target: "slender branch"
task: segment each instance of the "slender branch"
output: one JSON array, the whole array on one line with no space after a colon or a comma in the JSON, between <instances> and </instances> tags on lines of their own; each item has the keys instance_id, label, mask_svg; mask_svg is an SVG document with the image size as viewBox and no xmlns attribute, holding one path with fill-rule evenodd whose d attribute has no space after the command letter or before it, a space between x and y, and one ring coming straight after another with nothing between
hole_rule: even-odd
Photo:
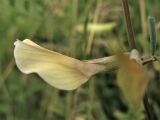
<instances>
[{"instance_id":1,"label":"slender branch","mask_svg":"<svg viewBox=\"0 0 160 120\"><path fill-rule=\"evenodd\" d=\"M145 65L149 63L151 63L155 61L157 61L157 59L155 57L151 56L152 57L144 58L142 60L142 64Z\"/></svg>"},{"instance_id":2,"label":"slender branch","mask_svg":"<svg viewBox=\"0 0 160 120\"><path fill-rule=\"evenodd\" d=\"M157 118L155 114L152 106L149 102L147 94L146 94L143 99L144 106L147 114L148 116L148 120L157 120Z\"/></svg>"},{"instance_id":3,"label":"slender branch","mask_svg":"<svg viewBox=\"0 0 160 120\"><path fill-rule=\"evenodd\" d=\"M134 34L133 30L130 16L129 7L128 0L122 0L122 4L123 6L124 12L126 23L127 29L128 41L131 48L131 49L135 49L136 47L134 36Z\"/></svg>"},{"instance_id":4,"label":"slender branch","mask_svg":"<svg viewBox=\"0 0 160 120\"><path fill-rule=\"evenodd\" d=\"M127 29L128 41L131 49L136 49L136 45L135 41L134 34L133 30L130 16L129 7L128 0L122 0L122 4L123 6L124 12L126 23ZM156 120L156 115L155 117L154 111L151 104L148 102L148 97L146 93L143 99L143 103L147 114L148 119L151 120ZM143 65L144 64L145 64L151 61L153 61L153 59L149 60L144 61Z\"/></svg>"},{"instance_id":5,"label":"slender branch","mask_svg":"<svg viewBox=\"0 0 160 120\"><path fill-rule=\"evenodd\" d=\"M143 102L144 106L147 116L148 120L157 120L157 118L155 114L154 110L151 103L149 103L148 98L150 98L146 95L148 94L146 93L143 99ZM152 56L152 57L147 58L142 60L143 62L142 63L143 65L154 62L155 60L156 62L156 58Z\"/></svg>"}]
</instances>

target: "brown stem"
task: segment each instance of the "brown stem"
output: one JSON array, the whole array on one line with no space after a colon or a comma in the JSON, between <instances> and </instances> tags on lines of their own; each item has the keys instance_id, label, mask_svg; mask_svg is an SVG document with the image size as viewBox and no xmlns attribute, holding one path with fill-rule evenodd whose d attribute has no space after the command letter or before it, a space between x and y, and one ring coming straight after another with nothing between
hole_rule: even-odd
<instances>
[{"instance_id":1,"label":"brown stem","mask_svg":"<svg viewBox=\"0 0 160 120\"><path fill-rule=\"evenodd\" d=\"M123 6L124 12L126 23L127 29L128 41L130 45L131 49L135 49L136 47L134 36L133 28L132 27L130 15L129 8L128 0L122 0L122 4Z\"/></svg>"},{"instance_id":2,"label":"brown stem","mask_svg":"<svg viewBox=\"0 0 160 120\"><path fill-rule=\"evenodd\" d=\"M145 58L143 58L142 63L143 65L154 62L154 61L158 61L152 56L148 58L143 59Z\"/></svg>"},{"instance_id":3,"label":"brown stem","mask_svg":"<svg viewBox=\"0 0 160 120\"><path fill-rule=\"evenodd\" d=\"M129 8L128 0L122 0L122 4L123 6L124 12L126 23L127 29L128 41L130 45L131 50L132 49L136 49L136 44L135 42L133 29L132 27L130 15ZM147 94L146 94L143 100L144 105L147 115L148 119L151 120L157 120L154 118L156 118L155 114L151 105L148 101L148 97ZM145 60L143 64L145 64L151 61L152 60L147 60L146 62Z\"/></svg>"}]
</instances>

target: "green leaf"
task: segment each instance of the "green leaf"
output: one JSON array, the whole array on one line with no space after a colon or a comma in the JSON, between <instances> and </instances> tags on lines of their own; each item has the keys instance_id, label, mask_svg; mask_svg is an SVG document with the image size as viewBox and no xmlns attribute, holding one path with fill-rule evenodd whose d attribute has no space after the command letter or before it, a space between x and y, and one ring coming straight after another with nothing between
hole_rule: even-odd
<instances>
[{"instance_id":1,"label":"green leaf","mask_svg":"<svg viewBox=\"0 0 160 120\"><path fill-rule=\"evenodd\" d=\"M156 50L156 45L157 44L156 40L157 42L156 37L156 33L155 22L155 18L151 16L148 17L149 27L150 38L151 44L151 54L154 55Z\"/></svg>"}]
</instances>

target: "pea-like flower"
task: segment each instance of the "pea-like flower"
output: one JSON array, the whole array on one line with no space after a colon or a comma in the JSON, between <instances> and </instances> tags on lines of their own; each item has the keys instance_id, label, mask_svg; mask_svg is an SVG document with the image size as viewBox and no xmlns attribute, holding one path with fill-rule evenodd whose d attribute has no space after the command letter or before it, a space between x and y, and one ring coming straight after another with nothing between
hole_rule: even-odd
<instances>
[{"instance_id":1,"label":"pea-like flower","mask_svg":"<svg viewBox=\"0 0 160 120\"><path fill-rule=\"evenodd\" d=\"M75 89L85 82L93 75L105 69L105 65L97 63L100 61L104 61L104 57L103 59L87 61L81 61L77 59L69 57L53 51L51 51L40 46L28 39L26 39L23 41L17 40L14 44L15 46L14 51L14 55L17 67L24 73L28 74L31 73L36 73L43 79L48 83L53 86L60 89L69 90Z\"/></svg>"}]
</instances>

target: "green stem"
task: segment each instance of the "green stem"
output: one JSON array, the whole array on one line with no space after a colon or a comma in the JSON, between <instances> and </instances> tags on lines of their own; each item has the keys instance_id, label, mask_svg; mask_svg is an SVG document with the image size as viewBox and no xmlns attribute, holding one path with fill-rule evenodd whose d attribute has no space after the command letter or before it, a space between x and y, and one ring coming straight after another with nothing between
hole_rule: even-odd
<instances>
[{"instance_id":1,"label":"green stem","mask_svg":"<svg viewBox=\"0 0 160 120\"><path fill-rule=\"evenodd\" d=\"M94 38L94 34L95 34L93 31L91 32L90 33L88 40L86 51L86 52L88 56L91 52ZM97 0L97 5L96 6L94 15L93 19L93 23L97 23L98 21L98 17L100 10L100 8L102 0Z\"/></svg>"}]
</instances>

